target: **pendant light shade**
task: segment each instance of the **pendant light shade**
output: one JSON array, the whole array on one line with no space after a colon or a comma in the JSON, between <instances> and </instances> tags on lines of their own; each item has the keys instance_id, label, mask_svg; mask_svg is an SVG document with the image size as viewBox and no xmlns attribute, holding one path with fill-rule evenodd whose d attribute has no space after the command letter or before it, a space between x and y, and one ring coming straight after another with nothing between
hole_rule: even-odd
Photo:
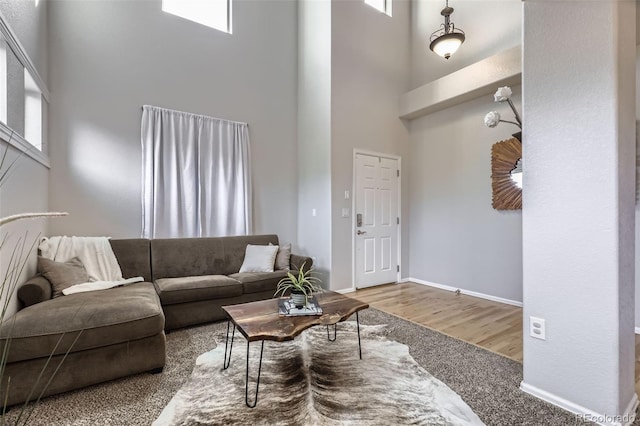
<instances>
[{"instance_id":1,"label":"pendant light shade","mask_svg":"<svg viewBox=\"0 0 640 426\"><path fill-rule=\"evenodd\" d=\"M439 29L435 31L431 34L429 47L434 53L446 59L450 58L452 54L456 52L461 45L465 40L465 36L464 31L456 27L450 20L450 15L453 13L454 9L448 6L448 0L447 0L445 8L441 11L441 15L444 16L444 22Z\"/></svg>"}]
</instances>

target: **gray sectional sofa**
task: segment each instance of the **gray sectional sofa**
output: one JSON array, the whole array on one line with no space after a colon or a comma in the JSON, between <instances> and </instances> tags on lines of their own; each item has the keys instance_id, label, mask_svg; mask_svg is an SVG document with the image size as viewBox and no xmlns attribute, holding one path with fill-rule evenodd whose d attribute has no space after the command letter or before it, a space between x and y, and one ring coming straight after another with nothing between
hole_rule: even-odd
<instances>
[{"instance_id":1,"label":"gray sectional sofa","mask_svg":"<svg viewBox=\"0 0 640 426\"><path fill-rule=\"evenodd\" d=\"M0 400L12 405L37 398L58 365L59 370L44 392L46 396L141 372L161 372L165 362L165 331L187 326L225 319L221 306L272 298L278 281L286 275L286 270L260 273L239 273L247 244L263 245L278 244L278 235L247 236L208 238L111 240L111 245L125 278L140 276L146 281L112 289L74 294L51 299L51 284L42 276L33 277L17 291L23 307L0 327L0 349L10 341L6 368L0 388ZM296 270L302 265L311 266L312 259L291 254L290 268Z\"/></svg>"}]
</instances>

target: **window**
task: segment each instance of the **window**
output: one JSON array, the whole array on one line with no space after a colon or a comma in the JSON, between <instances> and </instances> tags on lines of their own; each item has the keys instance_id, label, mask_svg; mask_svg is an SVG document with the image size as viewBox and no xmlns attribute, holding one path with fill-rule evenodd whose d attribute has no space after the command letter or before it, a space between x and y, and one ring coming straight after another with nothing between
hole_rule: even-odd
<instances>
[{"instance_id":1,"label":"window","mask_svg":"<svg viewBox=\"0 0 640 426\"><path fill-rule=\"evenodd\" d=\"M47 129L49 92L37 69L20 43L16 35L0 13L0 139L49 168L49 161L47 153Z\"/></svg>"},{"instance_id":2,"label":"window","mask_svg":"<svg viewBox=\"0 0 640 426\"><path fill-rule=\"evenodd\" d=\"M367 4L380 11L388 15L388 16L392 16L392 0L364 0L366 4Z\"/></svg>"},{"instance_id":3,"label":"window","mask_svg":"<svg viewBox=\"0 0 640 426\"><path fill-rule=\"evenodd\" d=\"M251 183L248 124L145 105L143 109L141 128L142 148L143 238L208 237L231 235L250 235L252 230Z\"/></svg>"},{"instance_id":4,"label":"window","mask_svg":"<svg viewBox=\"0 0 640 426\"><path fill-rule=\"evenodd\" d=\"M24 138L30 143L38 149L42 149L42 94L38 86L26 67L24 70L24 84L25 106L24 117L25 123L24 134Z\"/></svg>"},{"instance_id":5,"label":"window","mask_svg":"<svg viewBox=\"0 0 640 426\"><path fill-rule=\"evenodd\" d=\"M166 12L203 25L228 33L232 33L231 22L231 0L162 0L162 10Z\"/></svg>"}]
</instances>

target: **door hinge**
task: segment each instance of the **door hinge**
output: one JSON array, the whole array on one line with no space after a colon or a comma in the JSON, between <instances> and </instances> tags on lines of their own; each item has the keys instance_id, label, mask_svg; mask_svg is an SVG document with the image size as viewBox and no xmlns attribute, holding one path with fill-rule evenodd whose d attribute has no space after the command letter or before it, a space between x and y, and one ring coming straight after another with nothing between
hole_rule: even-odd
<instances>
[{"instance_id":1,"label":"door hinge","mask_svg":"<svg viewBox=\"0 0 640 426\"><path fill-rule=\"evenodd\" d=\"M399 225L400 224L400 220L398 216L397 218L397 224Z\"/></svg>"},{"instance_id":2,"label":"door hinge","mask_svg":"<svg viewBox=\"0 0 640 426\"><path fill-rule=\"evenodd\" d=\"M401 266L397 265L397 272L400 272L400 267Z\"/></svg>"},{"instance_id":3,"label":"door hinge","mask_svg":"<svg viewBox=\"0 0 640 426\"><path fill-rule=\"evenodd\" d=\"M400 177L400 172L398 168L397 173L397 177Z\"/></svg>"}]
</instances>

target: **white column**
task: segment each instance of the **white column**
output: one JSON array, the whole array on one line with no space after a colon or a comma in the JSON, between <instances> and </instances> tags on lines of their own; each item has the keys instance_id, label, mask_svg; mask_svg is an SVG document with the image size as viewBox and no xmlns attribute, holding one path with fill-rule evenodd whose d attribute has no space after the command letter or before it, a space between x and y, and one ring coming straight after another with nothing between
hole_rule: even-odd
<instances>
[{"instance_id":1,"label":"white column","mask_svg":"<svg viewBox=\"0 0 640 426\"><path fill-rule=\"evenodd\" d=\"M636 409L637 402L634 387L634 217L635 191L635 2L626 0L576 1L524 0L523 56L524 179L523 220L524 373L523 390L576 413L605 416L621 416ZM529 337L530 316L546 320L546 341ZM602 424L627 424L621 417L601 418Z\"/></svg>"},{"instance_id":2,"label":"white column","mask_svg":"<svg viewBox=\"0 0 640 426\"><path fill-rule=\"evenodd\" d=\"M302 0L298 2L298 107L297 112L298 126L297 130L298 140L297 150L298 164L298 202L297 249L299 253L312 256L314 265L325 288L330 288L331 254L331 72L331 24L332 3L328 1Z\"/></svg>"}]
</instances>

